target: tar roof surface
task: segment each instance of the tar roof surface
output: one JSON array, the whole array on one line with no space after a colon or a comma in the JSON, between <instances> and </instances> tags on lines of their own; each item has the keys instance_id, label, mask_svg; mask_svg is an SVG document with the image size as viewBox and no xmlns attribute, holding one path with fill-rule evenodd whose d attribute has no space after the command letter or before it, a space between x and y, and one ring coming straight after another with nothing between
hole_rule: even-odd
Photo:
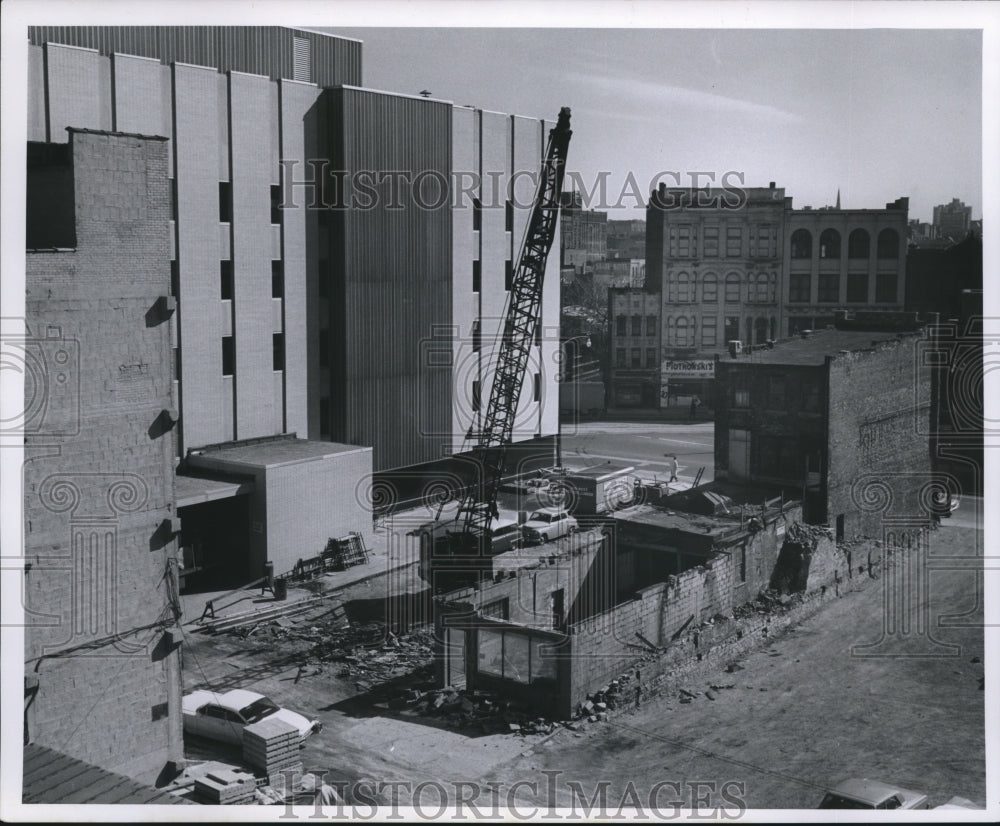
<instances>
[{"instance_id":1,"label":"tar roof surface","mask_svg":"<svg viewBox=\"0 0 1000 826\"><path fill-rule=\"evenodd\" d=\"M756 349L750 353L743 353L735 359L720 357L720 363L736 365L772 364L787 365L822 365L827 356L839 356L841 349L853 352L872 349L873 343L892 342L911 334L904 334L864 331L827 329L814 331L806 338L801 337L778 341L772 349Z\"/></svg>"}]
</instances>

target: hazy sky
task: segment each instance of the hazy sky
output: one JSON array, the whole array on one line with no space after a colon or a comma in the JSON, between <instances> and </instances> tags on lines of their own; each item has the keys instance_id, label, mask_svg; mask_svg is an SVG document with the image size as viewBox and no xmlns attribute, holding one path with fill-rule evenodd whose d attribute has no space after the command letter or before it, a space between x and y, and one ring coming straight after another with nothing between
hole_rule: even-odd
<instances>
[{"instance_id":1,"label":"hazy sky","mask_svg":"<svg viewBox=\"0 0 1000 826\"><path fill-rule=\"evenodd\" d=\"M844 208L878 208L900 196L910 197L910 217L931 221L933 206L957 197L973 207L973 219L982 217L981 34L973 30L898 29L830 30L329 28L330 32L363 40L364 86L413 94L428 89L438 98L504 112L554 120L561 106L571 106L573 131L568 164L589 182L602 170L610 172L608 196L616 201L631 171L644 194L658 171L678 172L687 186L689 172L744 172L746 186L784 186L795 207L833 205L839 187ZM630 195L616 217L639 217Z\"/></svg>"}]
</instances>

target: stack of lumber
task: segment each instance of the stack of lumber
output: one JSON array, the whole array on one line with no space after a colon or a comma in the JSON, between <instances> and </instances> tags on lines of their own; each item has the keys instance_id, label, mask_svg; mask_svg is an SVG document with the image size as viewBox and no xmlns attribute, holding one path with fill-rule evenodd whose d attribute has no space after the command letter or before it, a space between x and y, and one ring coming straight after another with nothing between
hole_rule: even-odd
<instances>
[{"instance_id":1,"label":"stack of lumber","mask_svg":"<svg viewBox=\"0 0 1000 826\"><path fill-rule=\"evenodd\" d=\"M258 782L252 774L236 769L216 769L195 780L195 790L197 797L208 803L219 805L236 805L253 803Z\"/></svg>"},{"instance_id":2,"label":"stack of lumber","mask_svg":"<svg viewBox=\"0 0 1000 826\"><path fill-rule=\"evenodd\" d=\"M303 765L299 756L301 738L296 728L280 720L269 718L248 726L244 729L243 742L243 757L248 764L270 779L284 772L293 771L301 773Z\"/></svg>"}]
</instances>

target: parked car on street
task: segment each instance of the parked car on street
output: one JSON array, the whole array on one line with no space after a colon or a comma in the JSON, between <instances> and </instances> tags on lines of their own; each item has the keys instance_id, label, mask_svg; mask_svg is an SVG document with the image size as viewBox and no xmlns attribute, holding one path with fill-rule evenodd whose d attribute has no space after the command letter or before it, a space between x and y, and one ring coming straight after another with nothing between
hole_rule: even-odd
<instances>
[{"instance_id":1,"label":"parked car on street","mask_svg":"<svg viewBox=\"0 0 1000 826\"><path fill-rule=\"evenodd\" d=\"M557 508L545 508L534 511L523 526L522 531L525 542L529 544L541 544L568 534L576 530L578 526L577 520L565 510Z\"/></svg>"},{"instance_id":2,"label":"parked car on street","mask_svg":"<svg viewBox=\"0 0 1000 826\"><path fill-rule=\"evenodd\" d=\"M192 734L237 745L243 744L243 728L264 719L276 719L295 727L303 739L322 727L321 721L311 721L301 714L281 708L264 695L247 690L235 689L222 694L204 690L198 690L184 696L182 701L183 727L186 734Z\"/></svg>"},{"instance_id":3,"label":"parked car on street","mask_svg":"<svg viewBox=\"0 0 1000 826\"><path fill-rule=\"evenodd\" d=\"M520 546L522 538L522 532L521 527L516 520L500 518L493 521L490 530L492 553L497 554L509 551Z\"/></svg>"},{"instance_id":4,"label":"parked car on street","mask_svg":"<svg viewBox=\"0 0 1000 826\"><path fill-rule=\"evenodd\" d=\"M929 809L928 797L921 792L904 789L869 779L851 778L840 783L828 792L819 804L819 809L866 809L889 810L900 809Z\"/></svg>"}]
</instances>

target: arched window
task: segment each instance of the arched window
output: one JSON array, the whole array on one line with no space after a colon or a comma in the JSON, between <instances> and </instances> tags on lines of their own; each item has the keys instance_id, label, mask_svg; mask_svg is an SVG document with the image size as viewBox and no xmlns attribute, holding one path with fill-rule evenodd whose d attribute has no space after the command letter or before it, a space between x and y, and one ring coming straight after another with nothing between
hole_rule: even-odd
<instances>
[{"instance_id":1,"label":"arched window","mask_svg":"<svg viewBox=\"0 0 1000 826\"><path fill-rule=\"evenodd\" d=\"M841 237L839 232L834 229L826 229L821 233L820 240L820 259L839 259L841 256Z\"/></svg>"},{"instance_id":2,"label":"arched window","mask_svg":"<svg viewBox=\"0 0 1000 826\"><path fill-rule=\"evenodd\" d=\"M738 273L732 272L726 276L725 289L725 301L728 303L739 303L741 299L740 294L741 289L740 284L740 277Z\"/></svg>"},{"instance_id":3,"label":"arched window","mask_svg":"<svg viewBox=\"0 0 1000 826\"><path fill-rule=\"evenodd\" d=\"M894 229L884 229L878 234L877 249L877 257L880 259L894 259L898 258L899 250L899 235Z\"/></svg>"},{"instance_id":4,"label":"arched window","mask_svg":"<svg viewBox=\"0 0 1000 826\"><path fill-rule=\"evenodd\" d=\"M686 272L682 272L677 275L677 292L676 301L679 303L687 303L692 300L691 291L691 286L689 276Z\"/></svg>"},{"instance_id":5,"label":"arched window","mask_svg":"<svg viewBox=\"0 0 1000 826\"><path fill-rule=\"evenodd\" d=\"M768 337L768 330L767 319L763 317L759 317L756 321L755 326L755 344L762 344Z\"/></svg>"},{"instance_id":6,"label":"arched window","mask_svg":"<svg viewBox=\"0 0 1000 826\"><path fill-rule=\"evenodd\" d=\"M848 257L851 259L865 259L869 258L870 252L870 237L868 232L863 229L855 229L849 234L848 249Z\"/></svg>"},{"instance_id":7,"label":"arched window","mask_svg":"<svg viewBox=\"0 0 1000 826\"><path fill-rule=\"evenodd\" d=\"M690 331L688 319L682 316L677 319L676 324L676 346L681 347L685 347L690 346L689 341L689 337Z\"/></svg>"},{"instance_id":8,"label":"arched window","mask_svg":"<svg viewBox=\"0 0 1000 826\"><path fill-rule=\"evenodd\" d=\"M713 303L718 301L717 292L717 276L713 273L707 273L703 276L702 285L702 302Z\"/></svg>"},{"instance_id":9,"label":"arched window","mask_svg":"<svg viewBox=\"0 0 1000 826\"><path fill-rule=\"evenodd\" d=\"M808 259L812 257L812 237L810 232L805 229L798 229L791 235L791 257L794 259Z\"/></svg>"},{"instance_id":10,"label":"arched window","mask_svg":"<svg viewBox=\"0 0 1000 826\"><path fill-rule=\"evenodd\" d=\"M672 316L668 316L666 320L665 330L666 336L666 346L674 346L676 342L676 332L675 321Z\"/></svg>"}]
</instances>

